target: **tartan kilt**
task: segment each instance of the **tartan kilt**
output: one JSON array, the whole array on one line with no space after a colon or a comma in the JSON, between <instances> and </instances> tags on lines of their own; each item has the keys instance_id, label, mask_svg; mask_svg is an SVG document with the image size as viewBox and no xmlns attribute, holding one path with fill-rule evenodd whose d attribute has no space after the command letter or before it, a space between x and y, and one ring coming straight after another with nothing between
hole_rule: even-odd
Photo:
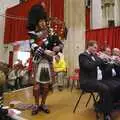
<instances>
[{"instance_id":1,"label":"tartan kilt","mask_svg":"<svg viewBox=\"0 0 120 120\"><path fill-rule=\"evenodd\" d=\"M52 90L51 77L51 63L50 65L48 61L43 59L44 60L40 62L37 66L35 79L36 83L33 88L33 96L36 96L37 97L41 95L47 94L49 91L50 90Z\"/></svg>"},{"instance_id":2,"label":"tartan kilt","mask_svg":"<svg viewBox=\"0 0 120 120\"><path fill-rule=\"evenodd\" d=\"M49 62L45 59L44 59L40 61L37 67L35 79L35 81L41 83L45 84L46 83L50 83L51 79L51 70Z\"/></svg>"}]
</instances>

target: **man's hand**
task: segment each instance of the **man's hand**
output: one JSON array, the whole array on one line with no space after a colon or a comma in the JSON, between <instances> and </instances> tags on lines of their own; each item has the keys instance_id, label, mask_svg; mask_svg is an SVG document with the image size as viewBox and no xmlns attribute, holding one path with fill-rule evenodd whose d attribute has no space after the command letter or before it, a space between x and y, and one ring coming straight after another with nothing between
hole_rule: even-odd
<instances>
[{"instance_id":1,"label":"man's hand","mask_svg":"<svg viewBox=\"0 0 120 120\"><path fill-rule=\"evenodd\" d=\"M35 55L40 56L44 53L44 49L40 47L38 47L35 52Z\"/></svg>"},{"instance_id":2,"label":"man's hand","mask_svg":"<svg viewBox=\"0 0 120 120\"><path fill-rule=\"evenodd\" d=\"M51 56L51 57L55 55L55 52L50 50L45 50L44 53L49 56Z\"/></svg>"},{"instance_id":3,"label":"man's hand","mask_svg":"<svg viewBox=\"0 0 120 120\"><path fill-rule=\"evenodd\" d=\"M40 47L39 47L35 50L34 57L34 61L38 61L41 57L43 53L44 55L44 49Z\"/></svg>"},{"instance_id":4,"label":"man's hand","mask_svg":"<svg viewBox=\"0 0 120 120\"><path fill-rule=\"evenodd\" d=\"M61 46L57 46L53 47L53 49L54 52L59 52L61 48L59 47Z\"/></svg>"}]
</instances>

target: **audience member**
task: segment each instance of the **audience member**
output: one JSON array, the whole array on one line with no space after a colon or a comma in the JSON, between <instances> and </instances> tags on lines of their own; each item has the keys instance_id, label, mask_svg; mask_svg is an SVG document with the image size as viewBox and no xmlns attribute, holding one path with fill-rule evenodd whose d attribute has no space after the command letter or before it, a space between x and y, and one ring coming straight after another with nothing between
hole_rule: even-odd
<instances>
[{"instance_id":1,"label":"audience member","mask_svg":"<svg viewBox=\"0 0 120 120\"><path fill-rule=\"evenodd\" d=\"M29 86L28 82L29 80L29 74L27 69L26 68L25 66L20 72L20 76L21 84L21 88L23 88Z\"/></svg>"},{"instance_id":2,"label":"audience member","mask_svg":"<svg viewBox=\"0 0 120 120\"><path fill-rule=\"evenodd\" d=\"M58 87L58 88L61 92L62 88L63 90L65 77L66 69L67 69L65 61L63 57L60 57L60 55L56 55L54 60L53 61L53 67L55 74L56 72L56 76Z\"/></svg>"},{"instance_id":3,"label":"audience member","mask_svg":"<svg viewBox=\"0 0 120 120\"><path fill-rule=\"evenodd\" d=\"M14 65L12 69L11 67L11 71L10 69L8 76L8 82L7 80L8 85L8 89L13 90L14 90L16 89L15 84L16 79L17 79L15 66Z\"/></svg>"},{"instance_id":4,"label":"audience member","mask_svg":"<svg viewBox=\"0 0 120 120\"><path fill-rule=\"evenodd\" d=\"M119 97L116 97L119 95L118 90L120 90L120 83L117 79L117 73L116 69L115 65L116 67L116 62L114 58L113 60L113 56L110 55L112 55L111 52L112 52L110 48L108 47L107 46L104 50L104 58L102 58L105 63L106 63L104 67L103 72L104 73L103 76L104 81L103 82L108 85L111 89L112 97L113 95L113 100L114 102L119 100Z\"/></svg>"}]
</instances>

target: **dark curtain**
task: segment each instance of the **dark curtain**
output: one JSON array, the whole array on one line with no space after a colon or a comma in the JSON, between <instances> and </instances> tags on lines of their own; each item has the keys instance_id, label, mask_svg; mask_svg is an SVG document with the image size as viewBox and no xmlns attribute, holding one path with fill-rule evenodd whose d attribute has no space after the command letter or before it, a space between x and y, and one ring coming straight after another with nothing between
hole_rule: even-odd
<instances>
[{"instance_id":1,"label":"dark curtain","mask_svg":"<svg viewBox=\"0 0 120 120\"><path fill-rule=\"evenodd\" d=\"M86 40L96 40L97 41L99 46L101 47L105 46L106 43L108 43L106 44L112 48L116 47L120 48L120 27L113 27L115 28L110 28L98 29L86 31Z\"/></svg>"}]
</instances>

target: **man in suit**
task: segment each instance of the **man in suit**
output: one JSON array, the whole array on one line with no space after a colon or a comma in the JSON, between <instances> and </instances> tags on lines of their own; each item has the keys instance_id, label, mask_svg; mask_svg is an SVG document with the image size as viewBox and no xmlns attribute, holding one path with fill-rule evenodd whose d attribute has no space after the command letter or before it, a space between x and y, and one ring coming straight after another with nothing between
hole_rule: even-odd
<instances>
[{"instance_id":1,"label":"man in suit","mask_svg":"<svg viewBox=\"0 0 120 120\"><path fill-rule=\"evenodd\" d=\"M87 50L83 53L82 52L79 56L80 75L80 87L82 90L89 91L89 90L94 92L98 92L101 96L102 99L101 104L101 108L104 113L105 113L104 118L104 120L111 120L110 113L112 110L112 96L110 91L110 87L104 83L103 82L103 75L102 70L104 69L105 65L104 61L98 57L97 56L96 54L97 50L97 45L96 41L89 41L87 46Z\"/></svg>"},{"instance_id":2,"label":"man in suit","mask_svg":"<svg viewBox=\"0 0 120 120\"><path fill-rule=\"evenodd\" d=\"M114 97L115 101L119 101L120 99L120 92L119 94L120 88L120 49L118 48L113 48L112 51L112 57L111 55L113 63L115 72L116 73L114 77L114 81L118 82L117 83L117 85L115 86L117 86L114 93Z\"/></svg>"},{"instance_id":3,"label":"man in suit","mask_svg":"<svg viewBox=\"0 0 120 120\"><path fill-rule=\"evenodd\" d=\"M112 55L111 53L111 49L110 47L106 47L103 52L104 54L104 56L99 56L102 60L103 58L104 63L105 61L106 63L102 72L104 73L103 76L103 82L108 85L111 89L112 94L113 98L113 101L114 103L118 101L119 99L120 101L120 96L118 91L120 91L120 82L118 77L118 73L119 73L116 68L119 68L119 66L118 62L116 58L117 58L117 56L110 56ZM118 52L117 53L116 55L119 53L119 49L114 48L116 49L114 50Z\"/></svg>"},{"instance_id":4,"label":"man in suit","mask_svg":"<svg viewBox=\"0 0 120 120\"><path fill-rule=\"evenodd\" d=\"M113 48L112 51L112 60L113 60L115 64L114 63L114 67L116 71L116 79L119 80L120 78L120 49L118 48Z\"/></svg>"}]
</instances>

